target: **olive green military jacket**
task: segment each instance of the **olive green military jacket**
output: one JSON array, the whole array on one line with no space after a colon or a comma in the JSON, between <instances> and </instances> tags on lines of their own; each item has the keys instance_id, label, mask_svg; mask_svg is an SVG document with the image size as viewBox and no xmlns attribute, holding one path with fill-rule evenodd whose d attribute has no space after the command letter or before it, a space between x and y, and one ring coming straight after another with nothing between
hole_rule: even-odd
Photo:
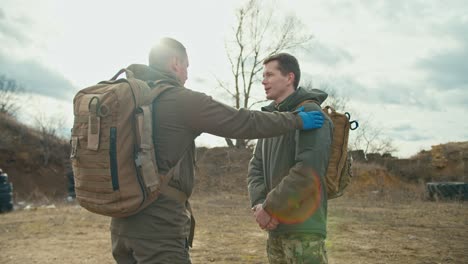
<instances>
[{"instance_id":1,"label":"olive green military jacket","mask_svg":"<svg viewBox=\"0 0 468 264\"><path fill-rule=\"evenodd\" d=\"M314 233L326 237L327 202L324 181L329 160L333 131L332 121L327 117L322 128L306 131L292 131L280 136L258 140L254 153L249 165L248 176L248 188L251 205L263 204L264 209L280 221L280 225L270 233L274 235L284 233ZM319 105L327 98L327 94L322 91L315 89L309 91L300 88L278 105L273 103L263 108L264 111L271 112L277 111L282 112L294 111L298 105L307 100L313 100L318 103L308 102L303 105L306 111L321 110Z\"/></svg>"},{"instance_id":2,"label":"olive green military jacket","mask_svg":"<svg viewBox=\"0 0 468 264\"><path fill-rule=\"evenodd\" d=\"M302 127L302 121L298 115L290 113L266 113L259 111L239 110L216 101L205 94L188 89L182 86L178 80L171 74L156 70L144 65L132 65L128 68L134 73L135 78L147 81L161 81L172 86L167 90L153 103L155 124L154 138L156 153L156 157L159 169L163 173L167 172L178 163L181 158L180 169L177 170L169 184L185 193L189 198L192 192L194 182L195 138L202 133L208 133L222 137L251 139L277 136ZM111 224L111 231L115 234L139 238L161 239L174 238L183 238L188 236L190 225L190 214L185 205L162 195L155 202L135 215L125 218L113 218Z\"/></svg>"}]
</instances>

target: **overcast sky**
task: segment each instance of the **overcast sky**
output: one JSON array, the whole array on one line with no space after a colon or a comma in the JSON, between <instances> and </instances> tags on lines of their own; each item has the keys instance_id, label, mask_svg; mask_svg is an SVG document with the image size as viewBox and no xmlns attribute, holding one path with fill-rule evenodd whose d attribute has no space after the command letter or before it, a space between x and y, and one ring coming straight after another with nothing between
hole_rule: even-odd
<instances>
[{"instance_id":1,"label":"overcast sky","mask_svg":"<svg viewBox=\"0 0 468 264\"><path fill-rule=\"evenodd\" d=\"M354 117L360 120L370 120L374 126L384 128L385 135L393 139L400 157L408 157L422 149L430 149L431 145L453 141L468 141L468 123L463 121L468 113L468 1L458 0L440 1L436 0L414 1L401 0L323 1L306 0L300 1L275 1L277 14L294 14L302 20L305 30L314 37L307 51L293 53L298 58L304 76L316 85L326 84L335 88L339 94L349 99L348 106ZM224 47L225 41L231 35L235 21L235 9L245 1L71 1L49 0L38 1L0 0L0 74L18 81L33 95L28 97L31 106L23 108L20 118L25 121L39 111L54 115L63 115L69 127L73 121L71 103L74 94L80 89L111 77L118 69L133 63L146 63L148 51L157 39L164 36L174 37L186 45L190 59L188 88L205 92L221 100L223 96L215 86L214 78L229 78L229 67ZM200 145L212 145L223 144L224 140L205 136L196 142ZM262 86L258 83L255 89L261 94Z\"/></svg>"}]
</instances>

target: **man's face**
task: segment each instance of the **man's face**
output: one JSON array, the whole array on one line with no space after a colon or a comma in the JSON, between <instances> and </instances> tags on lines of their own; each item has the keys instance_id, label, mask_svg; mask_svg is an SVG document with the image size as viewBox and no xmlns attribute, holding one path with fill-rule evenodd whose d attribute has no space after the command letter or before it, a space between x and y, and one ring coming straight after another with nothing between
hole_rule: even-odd
<instances>
[{"instance_id":1,"label":"man's face","mask_svg":"<svg viewBox=\"0 0 468 264\"><path fill-rule=\"evenodd\" d=\"M188 78L188 69L189 63L187 55L182 58L177 58L176 69L176 74L182 84L183 86Z\"/></svg>"},{"instance_id":2,"label":"man's face","mask_svg":"<svg viewBox=\"0 0 468 264\"><path fill-rule=\"evenodd\" d=\"M294 73L288 73L290 74L283 75L279 69L278 65L278 61L274 60L275 61L271 61L264 65L263 79L262 84L264 87L267 99L276 101L278 104L282 101L290 94L295 91L294 90L292 83L294 79Z\"/></svg>"}]
</instances>

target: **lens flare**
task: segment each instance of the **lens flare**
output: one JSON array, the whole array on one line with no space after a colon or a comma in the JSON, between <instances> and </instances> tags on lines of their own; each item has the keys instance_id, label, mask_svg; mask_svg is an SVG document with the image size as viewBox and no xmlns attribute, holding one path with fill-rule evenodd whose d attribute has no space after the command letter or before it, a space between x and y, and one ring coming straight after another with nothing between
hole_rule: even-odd
<instances>
[{"instance_id":1,"label":"lens flare","mask_svg":"<svg viewBox=\"0 0 468 264\"><path fill-rule=\"evenodd\" d=\"M288 197L288 209L286 210L273 212L272 215L282 223L285 224L295 224L303 222L313 215L315 213L321 202L322 185L320 180L320 176L314 171L310 172L310 173L313 180L312 184L303 190L299 190L295 193Z\"/></svg>"}]
</instances>

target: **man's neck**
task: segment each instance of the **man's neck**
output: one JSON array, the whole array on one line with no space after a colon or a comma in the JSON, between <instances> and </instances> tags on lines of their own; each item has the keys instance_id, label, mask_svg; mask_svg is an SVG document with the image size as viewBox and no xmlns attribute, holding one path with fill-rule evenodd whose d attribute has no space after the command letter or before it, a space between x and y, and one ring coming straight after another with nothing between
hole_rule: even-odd
<instances>
[{"instance_id":1,"label":"man's neck","mask_svg":"<svg viewBox=\"0 0 468 264\"><path fill-rule=\"evenodd\" d=\"M274 100L276 105L279 105L281 103L292 94L297 90L294 89L288 89L286 93Z\"/></svg>"}]
</instances>

